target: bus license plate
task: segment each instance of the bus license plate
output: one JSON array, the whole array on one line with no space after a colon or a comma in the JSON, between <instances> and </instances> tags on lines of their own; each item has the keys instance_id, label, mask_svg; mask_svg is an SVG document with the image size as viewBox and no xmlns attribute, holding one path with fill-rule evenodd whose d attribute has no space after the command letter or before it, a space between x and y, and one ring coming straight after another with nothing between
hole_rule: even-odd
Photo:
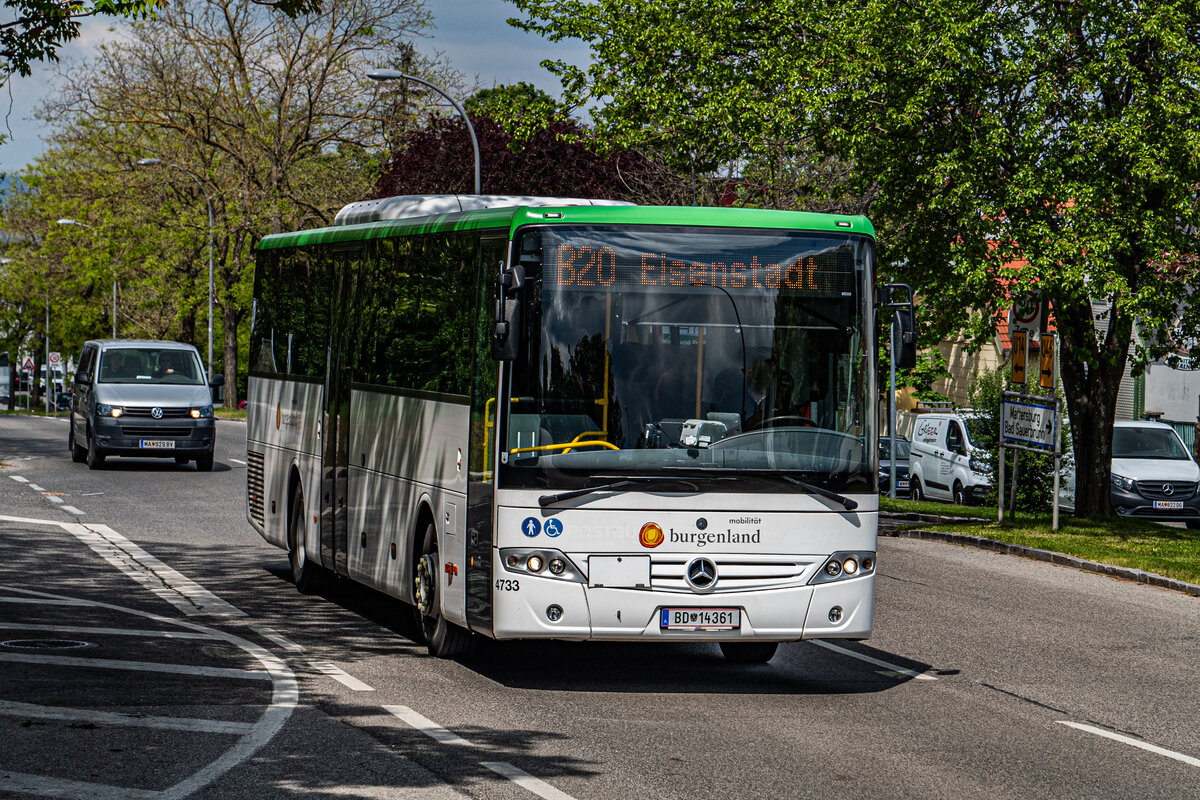
<instances>
[{"instance_id":1,"label":"bus license plate","mask_svg":"<svg viewBox=\"0 0 1200 800\"><path fill-rule=\"evenodd\" d=\"M1175 501L1157 500L1153 502L1153 509L1179 510L1183 509L1183 501Z\"/></svg>"},{"instance_id":2,"label":"bus license plate","mask_svg":"<svg viewBox=\"0 0 1200 800\"><path fill-rule=\"evenodd\" d=\"M172 440L140 440L140 448L167 449L173 449L176 443Z\"/></svg>"},{"instance_id":3,"label":"bus license plate","mask_svg":"<svg viewBox=\"0 0 1200 800\"><path fill-rule=\"evenodd\" d=\"M732 608L663 608L661 612L660 627L665 630L691 630L696 631L735 630L740 628L740 610Z\"/></svg>"}]
</instances>

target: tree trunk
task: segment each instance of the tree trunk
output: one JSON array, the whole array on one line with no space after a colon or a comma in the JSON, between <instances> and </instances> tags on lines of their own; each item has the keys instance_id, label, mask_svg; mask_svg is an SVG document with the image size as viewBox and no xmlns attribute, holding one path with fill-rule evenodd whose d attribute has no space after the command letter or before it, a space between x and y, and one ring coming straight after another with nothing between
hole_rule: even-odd
<instances>
[{"instance_id":1,"label":"tree trunk","mask_svg":"<svg viewBox=\"0 0 1200 800\"><path fill-rule=\"evenodd\" d=\"M237 312L232 303L223 303L221 309L223 322L225 393L225 408L238 408L239 395L237 381L238 367Z\"/></svg>"},{"instance_id":2,"label":"tree trunk","mask_svg":"<svg viewBox=\"0 0 1200 800\"><path fill-rule=\"evenodd\" d=\"M1102 341L1098 342L1090 302L1087 298L1068 304L1064 303L1054 309L1054 316L1060 335L1060 367L1073 438L1076 477L1075 514L1081 517L1112 515L1110 484L1112 431L1121 379L1125 371L1132 328L1132 319L1113 308L1110 312L1109 330Z\"/></svg>"}]
</instances>

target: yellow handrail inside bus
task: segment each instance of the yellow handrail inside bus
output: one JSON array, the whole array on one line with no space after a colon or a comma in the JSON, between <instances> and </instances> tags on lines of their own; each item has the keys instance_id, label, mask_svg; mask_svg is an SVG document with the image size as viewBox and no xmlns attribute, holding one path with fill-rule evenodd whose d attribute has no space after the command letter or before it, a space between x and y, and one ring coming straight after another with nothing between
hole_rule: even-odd
<instances>
[{"instance_id":1,"label":"yellow handrail inside bus","mask_svg":"<svg viewBox=\"0 0 1200 800\"><path fill-rule=\"evenodd\" d=\"M563 443L543 445L520 448L515 448L508 451L511 454L516 454L557 450L561 450L568 451L573 448L578 447L596 446L614 450L619 450L619 446L600 440L590 440L588 441L575 441Z\"/></svg>"}]
</instances>

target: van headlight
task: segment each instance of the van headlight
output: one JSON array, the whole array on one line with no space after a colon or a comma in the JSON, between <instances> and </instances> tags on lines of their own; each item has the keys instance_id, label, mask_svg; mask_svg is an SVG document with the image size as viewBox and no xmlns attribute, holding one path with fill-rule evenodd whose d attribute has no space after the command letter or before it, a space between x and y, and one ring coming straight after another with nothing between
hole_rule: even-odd
<instances>
[{"instance_id":1,"label":"van headlight","mask_svg":"<svg viewBox=\"0 0 1200 800\"><path fill-rule=\"evenodd\" d=\"M99 404L97 407L97 415L103 417L110 416L114 418L120 417L124 414L124 409L118 406L114 406L107 404Z\"/></svg>"},{"instance_id":2,"label":"van headlight","mask_svg":"<svg viewBox=\"0 0 1200 800\"><path fill-rule=\"evenodd\" d=\"M190 412L191 417L196 419L205 418L211 418L213 415L213 406L209 405L205 406L192 408Z\"/></svg>"},{"instance_id":3,"label":"van headlight","mask_svg":"<svg viewBox=\"0 0 1200 800\"><path fill-rule=\"evenodd\" d=\"M1115 473L1111 473L1111 481L1114 486L1126 491L1133 491L1136 481L1133 479Z\"/></svg>"},{"instance_id":4,"label":"van headlight","mask_svg":"<svg viewBox=\"0 0 1200 800\"><path fill-rule=\"evenodd\" d=\"M968 466L971 471L978 473L983 473L987 471L986 465L981 460L974 456L970 456L968 463Z\"/></svg>"}]
</instances>

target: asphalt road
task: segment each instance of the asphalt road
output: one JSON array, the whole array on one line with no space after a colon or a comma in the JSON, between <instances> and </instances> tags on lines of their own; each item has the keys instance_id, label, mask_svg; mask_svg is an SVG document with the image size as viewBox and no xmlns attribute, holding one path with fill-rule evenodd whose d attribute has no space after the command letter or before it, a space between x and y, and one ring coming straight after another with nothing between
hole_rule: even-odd
<instances>
[{"instance_id":1,"label":"asphalt road","mask_svg":"<svg viewBox=\"0 0 1200 800\"><path fill-rule=\"evenodd\" d=\"M881 540L875 635L868 643L787 643L764 668L727 664L713 645L607 645L556 643L489 643L463 664L432 659L413 639L407 607L365 591L338 585L323 596L302 596L288 583L286 554L264 543L245 521L244 425L219 422L217 463L211 474L165 460L113 460L100 472L69 461L65 418L52 419L0 416L0 767L0 797L195 798L355 797L620 800L624 798L1200 798L1200 599L1041 563L933 542Z\"/></svg>"}]
</instances>

